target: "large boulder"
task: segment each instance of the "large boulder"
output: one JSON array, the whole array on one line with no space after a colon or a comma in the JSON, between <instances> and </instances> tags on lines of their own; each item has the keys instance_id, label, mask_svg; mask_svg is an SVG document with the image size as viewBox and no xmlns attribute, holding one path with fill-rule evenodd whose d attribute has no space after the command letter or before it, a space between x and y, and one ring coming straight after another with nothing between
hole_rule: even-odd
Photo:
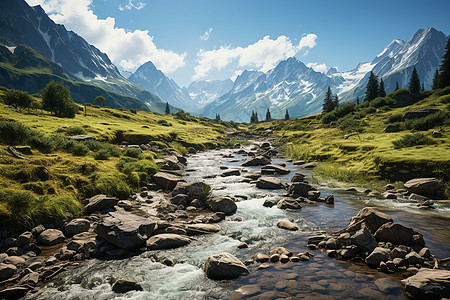
<instances>
[{"instance_id":1,"label":"large boulder","mask_svg":"<svg viewBox=\"0 0 450 300\"><path fill-rule=\"evenodd\" d=\"M204 272L205 272L207 277L211 279L218 280L234 279L244 274L248 274L250 272L245 265L238 259L230 253L223 252L218 254L212 255L208 257L203 267Z\"/></svg>"},{"instance_id":2,"label":"large boulder","mask_svg":"<svg viewBox=\"0 0 450 300\"><path fill-rule=\"evenodd\" d=\"M314 187L307 183L303 182L294 182L289 186L288 193L291 195L297 197L308 197L308 192L311 191L315 191L316 189Z\"/></svg>"},{"instance_id":3,"label":"large boulder","mask_svg":"<svg viewBox=\"0 0 450 300\"><path fill-rule=\"evenodd\" d=\"M412 119L423 118L431 114L433 114L438 112L441 110L436 109L426 108L422 108L420 109L415 109L406 113L403 115L403 119Z\"/></svg>"},{"instance_id":4,"label":"large boulder","mask_svg":"<svg viewBox=\"0 0 450 300\"><path fill-rule=\"evenodd\" d=\"M406 292L414 299L433 299L450 298L450 271L448 270L421 268L417 274L401 281L402 285L403 285Z\"/></svg>"},{"instance_id":5,"label":"large boulder","mask_svg":"<svg viewBox=\"0 0 450 300\"><path fill-rule=\"evenodd\" d=\"M30 243L33 237L33 234L31 232L27 231L18 236L16 243L17 248L18 247L22 247Z\"/></svg>"},{"instance_id":6,"label":"large boulder","mask_svg":"<svg viewBox=\"0 0 450 300\"><path fill-rule=\"evenodd\" d=\"M263 166L269 164L270 164L271 160L268 158L264 156L258 156L247 159L243 164L242 162L242 166Z\"/></svg>"},{"instance_id":7,"label":"large boulder","mask_svg":"<svg viewBox=\"0 0 450 300\"><path fill-rule=\"evenodd\" d=\"M76 235L76 234L88 231L90 227L90 223L88 220L79 218L78 219L74 219L69 222L64 228L65 232L67 233L71 236Z\"/></svg>"},{"instance_id":8,"label":"large boulder","mask_svg":"<svg viewBox=\"0 0 450 300\"><path fill-rule=\"evenodd\" d=\"M300 229L298 225L294 223L287 220L279 220L277 224L277 227L291 231L296 231Z\"/></svg>"},{"instance_id":9,"label":"large boulder","mask_svg":"<svg viewBox=\"0 0 450 300\"><path fill-rule=\"evenodd\" d=\"M119 211L121 212L110 212L109 215L102 219L98 224L95 230L99 237L120 248L127 249L134 249L139 248L145 245L145 241L153 232L157 226L157 222L154 220L142 217L126 212Z\"/></svg>"},{"instance_id":10,"label":"large boulder","mask_svg":"<svg viewBox=\"0 0 450 300\"><path fill-rule=\"evenodd\" d=\"M189 244L191 240L188 237L177 234L158 234L149 238L146 243L148 251L149 250L154 250L169 249L176 248Z\"/></svg>"},{"instance_id":11,"label":"large boulder","mask_svg":"<svg viewBox=\"0 0 450 300\"><path fill-rule=\"evenodd\" d=\"M0 281L3 281L8 279L17 271L17 267L16 266L12 264L0 263Z\"/></svg>"},{"instance_id":12,"label":"large boulder","mask_svg":"<svg viewBox=\"0 0 450 300\"><path fill-rule=\"evenodd\" d=\"M367 228L367 227L363 225L360 230L354 233L351 237L352 242L355 244L363 251L371 253L378 245L378 244L375 238L372 234Z\"/></svg>"},{"instance_id":13,"label":"large boulder","mask_svg":"<svg viewBox=\"0 0 450 300\"><path fill-rule=\"evenodd\" d=\"M119 199L102 194L99 194L87 199L88 203L85 207L85 212L86 214L90 214L96 211L108 209L114 207L119 201Z\"/></svg>"},{"instance_id":14,"label":"large boulder","mask_svg":"<svg viewBox=\"0 0 450 300\"><path fill-rule=\"evenodd\" d=\"M227 170L222 173L221 175L222 177L235 176L240 176L240 174L241 174L239 169L230 169L232 170Z\"/></svg>"},{"instance_id":15,"label":"large boulder","mask_svg":"<svg viewBox=\"0 0 450 300\"><path fill-rule=\"evenodd\" d=\"M364 223L373 235L382 225L386 223L393 222L392 218L390 218L387 214L380 212L375 209L371 207L366 207L361 209L356 216L352 217L349 224L347 228L351 229L353 228L358 229L360 228L360 224Z\"/></svg>"},{"instance_id":16,"label":"large boulder","mask_svg":"<svg viewBox=\"0 0 450 300\"><path fill-rule=\"evenodd\" d=\"M202 182L196 182L190 183L182 182L178 182L172 193L173 197L179 194L184 194L188 195L193 198L198 199L205 199L207 196L210 190L210 186Z\"/></svg>"},{"instance_id":17,"label":"large boulder","mask_svg":"<svg viewBox=\"0 0 450 300\"><path fill-rule=\"evenodd\" d=\"M157 172L153 177L155 183L161 187L166 190L172 190L176 187L179 182L184 182L184 180L179 176L172 174L164 172Z\"/></svg>"},{"instance_id":18,"label":"large boulder","mask_svg":"<svg viewBox=\"0 0 450 300\"><path fill-rule=\"evenodd\" d=\"M226 215L230 215L235 213L237 209L237 206L233 200L233 199L229 197L224 196L222 197L216 197L211 199L210 202L211 210L215 212L222 212L226 214Z\"/></svg>"},{"instance_id":19,"label":"large boulder","mask_svg":"<svg viewBox=\"0 0 450 300\"><path fill-rule=\"evenodd\" d=\"M43 245L55 245L64 242L65 238L63 233L59 230L55 229L47 229L41 233L37 238L37 243Z\"/></svg>"},{"instance_id":20,"label":"large boulder","mask_svg":"<svg viewBox=\"0 0 450 300\"><path fill-rule=\"evenodd\" d=\"M271 177L260 177L256 182L256 187L262 189L282 189L283 187L283 185L280 179Z\"/></svg>"},{"instance_id":21,"label":"large boulder","mask_svg":"<svg viewBox=\"0 0 450 300\"><path fill-rule=\"evenodd\" d=\"M126 293L133 290L140 291L144 290L143 289L141 285L134 281L125 279L121 279L114 282L114 284L112 286L112 290L116 293Z\"/></svg>"},{"instance_id":22,"label":"large boulder","mask_svg":"<svg viewBox=\"0 0 450 300\"><path fill-rule=\"evenodd\" d=\"M378 242L390 242L394 244L407 245L414 245L416 241L415 235L419 235L412 228L401 225L401 224L391 222L383 224L375 233L374 236Z\"/></svg>"},{"instance_id":23,"label":"large boulder","mask_svg":"<svg viewBox=\"0 0 450 300\"><path fill-rule=\"evenodd\" d=\"M284 198L277 203L277 207L280 209L301 209L302 207L299 200L291 198Z\"/></svg>"},{"instance_id":24,"label":"large boulder","mask_svg":"<svg viewBox=\"0 0 450 300\"><path fill-rule=\"evenodd\" d=\"M380 263L382 262L386 262L389 258L389 253L390 253L389 249L384 248L380 247L376 247L368 257L367 255L365 262L370 266L375 268L379 267Z\"/></svg>"},{"instance_id":25,"label":"large boulder","mask_svg":"<svg viewBox=\"0 0 450 300\"><path fill-rule=\"evenodd\" d=\"M437 178L418 178L407 181L404 185L409 192L421 195L433 195L442 196L445 189L445 184Z\"/></svg>"},{"instance_id":26,"label":"large boulder","mask_svg":"<svg viewBox=\"0 0 450 300\"><path fill-rule=\"evenodd\" d=\"M285 175L290 173L290 170L279 165L269 164L271 165L267 165L261 168L261 172L265 171L266 170L273 170L275 174Z\"/></svg>"}]
</instances>

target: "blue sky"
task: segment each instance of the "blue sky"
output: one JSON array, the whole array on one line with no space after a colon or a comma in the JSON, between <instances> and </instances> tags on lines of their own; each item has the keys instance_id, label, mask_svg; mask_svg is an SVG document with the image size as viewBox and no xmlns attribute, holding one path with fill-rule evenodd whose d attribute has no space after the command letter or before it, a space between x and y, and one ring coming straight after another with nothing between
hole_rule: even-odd
<instances>
[{"instance_id":1,"label":"blue sky","mask_svg":"<svg viewBox=\"0 0 450 300\"><path fill-rule=\"evenodd\" d=\"M450 25L448 17L450 2L446 0L410 1L362 1L329 1L323 0L309 1L279 0L275 1L259 0L229 0L225 1L211 0L26 0L31 5L41 4L53 20L78 33L107 54L120 69L132 71L149 59L180 85L187 85L194 79L223 79L235 76L245 69L268 70L281 60L293 55L318 70L335 67L342 71L351 70L357 63L371 60L395 38L407 40L420 28L433 27L450 35Z\"/></svg>"}]
</instances>

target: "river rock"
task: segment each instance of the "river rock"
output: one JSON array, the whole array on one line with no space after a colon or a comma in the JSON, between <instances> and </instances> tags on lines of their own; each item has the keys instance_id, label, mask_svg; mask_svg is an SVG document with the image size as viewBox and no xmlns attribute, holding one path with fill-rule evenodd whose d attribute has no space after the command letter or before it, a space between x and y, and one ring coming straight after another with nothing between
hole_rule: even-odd
<instances>
[{"instance_id":1,"label":"river rock","mask_svg":"<svg viewBox=\"0 0 450 300\"><path fill-rule=\"evenodd\" d=\"M263 166L269 164L270 164L271 160L268 158L264 156L258 156L247 159L243 164L242 162L242 166Z\"/></svg>"},{"instance_id":2,"label":"river rock","mask_svg":"<svg viewBox=\"0 0 450 300\"><path fill-rule=\"evenodd\" d=\"M84 232L88 231L90 227L90 223L88 220L79 218L78 219L74 219L69 222L64 228L65 231L71 236Z\"/></svg>"},{"instance_id":3,"label":"river rock","mask_svg":"<svg viewBox=\"0 0 450 300\"><path fill-rule=\"evenodd\" d=\"M380 262L385 262L388 260L389 256L389 250L381 247L376 247L369 256L368 255L365 261L369 266L377 268L380 264Z\"/></svg>"},{"instance_id":4,"label":"river rock","mask_svg":"<svg viewBox=\"0 0 450 300\"><path fill-rule=\"evenodd\" d=\"M301 182L295 182L291 184L288 190L288 193L293 196L296 197L308 197L308 192L310 191L314 191L316 190L314 187L307 183Z\"/></svg>"},{"instance_id":5,"label":"river rock","mask_svg":"<svg viewBox=\"0 0 450 300\"><path fill-rule=\"evenodd\" d=\"M375 238L367 228L367 227L363 225L360 230L359 230L353 235L351 237L352 242L358 246L362 251L371 253L378 245L378 244Z\"/></svg>"},{"instance_id":6,"label":"river rock","mask_svg":"<svg viewBox=\"0 0 450 300\"><path fill-rule=\"evenodd\" d=\"M173 197L179 194L185 194L195 199L206 199L210 190L210 186L206 184L203 182L196 182L190 183L182 182L178 182L172 193Z\"/></svg>"},{"instance_id":7,"label":"river rock","mask_svg":"<svg viewBox=\"0 0 450 300\"><path fill-rule=\"evenodd\" d=\"M391 259L400 258L404 258L408 253L409 252L405 249L404 249L405 247L401 246L403 247L395 247L395 248L391 250L390 257Z\"/></svg>"},{"instance_id":8,"label":"river rock","mask_svg":"<svg viewBox=\"0 0 450 300\"><path fill-rule=\"evenodd\" d=\"M7 263L0 263L0 281L3 281L8 279L13 276L16 271L17 271L17 267L15 265Z\"/></svg>"},{"instance_id":9,"label":"river rock","mask_svg":"<svg viewBox=\"0 0 450 300\"><path fill-rule=\"evenodd\" d=\"M33 237L33 234L31 232L27 231L18 236L17 240L16 241L16 246L19 247L23 247L25 245L30 243Z\"/></svg>"},{"instance_id":10,"label":"river rock","mask_svg":"<svg viewBox=\"0 0 450 300\"><path fill-rule=\"evenodd\" d=\"M221 175L223 177L236 176L240 176L240 170L236 169L231 169L233 170L228 170L223 172Z\"/></svg>"},{"instance_id":11,"label":"river rock","mask_svg":"<svg viewBox=\"0 0 450 300\"><path fill-rule=\"evenodd\" d=\"M37 272L30 272L21 279L18 284L21 285L29 285L34 286L38 283L39 279L39 273Z\"/></svg>"},{"instance_id":12,"label":"river rock","mask_svg":"<svg viewBox=\"0 0 450 300\"><path fill-rule=\"evenodd\" d=\"M302 168L307 169L311 169L315 168L318 164L317 162L308 162L310 163L306 163L299 166Z\"/></svg>"},{"instance_id":13,"label":"river rock","mask_svg":"<svg viewBox=\"0 0 450 300\"><path fill-rule=\"evenodd\" d=\"M220 227L215 225L209 224L197 223L199 224L191 224L187 225L186 229L188 235L198 235L202 234L215 233L220 231L221 229Z\"/></svg>"},{"instance_id":14,"label":"river rock","mask_svg":"<svg viewBox=\"0 0 450 300\"><path fill-rule=\"evenodd\" d=\"M137 291L143 291L143 289L141 285L134 281L125 279L121 279L114 282L114 284L112 286L112 290L116 293L126 293L130 291L136 290Z\"/></svg>"},{"instance_id":15,"label":"river rock","mask_svg":"<svg viewBox=\"0 0 450 300\"><path fill-rule=\"evenodd\" d=\"M184 182L184 180L179 176L172 174L164 172L159 172L152 176L154 177L153 178L154 182L161 187L166 190L172 190L176 187L179 182Z\"/></svg>"},{"instance_id":16,"label":"river rock","mask_svg":"<svg viewBox=\"0 0 450 300\"><path fill-rule=\"evenodd\" d=\"M254 260L257 262L263 263L268 261L269 260L269 256L263 253L260 252L256 254L255 253Z\"/></svg>"},{"instance_id":17,"label":"river rock","mask_svg":"<svg viewBox=\"0 0 450 300\"><path fill-rule=\"evenodd\" d=\"M430 258L431 256L430 250L427 248L426 247L422 248L419 252L419 255L422 257L426 258Z\"/></svg>"},{"instance_id":18,"label":"river rock","mask_svg":"<svg viewBox=\"0 0 450 300\"><path fill-rule=\"evenodd\" d=\"M320 195L321 195L320 191L317 191L311 190L306 193L308 193L307 198L312 201L317 201L315 200L319 199Z\"/></svg>"},{"instance_id":19,"label":"river rock","mask_svg":"<svg viewBox=\"0 0 450 300\"><path fill-rule=\"evenodd\" d=\"M380 212L373 208L369 207L365 207L359 211L357 215L352 218L347 228L351 228L358 225L355 224L364 222L367 227L372 234L376 232L380 226L386 223L393 222L392 218L390 218L387 214Z\"/></svg>"},{"instance_id":20,"label":"river rock","mask_svg":"<svg viewBox=\"0 0 450 300\"><path fill-rule=\"evenodd\" d=\"M222 212L226 214L226 215L230 215L235 213L237 209L237 206L233 200L229 197L224 196L222 197L216 197L211 199L210 202L211 210L215 212Z\"/></svg>"},{"instance_id":21,"label":"river rock","mask_svg":"<svg viewBox=\"0 0 450 300\"><path fill-rule=\"evenodd\" d=\"M25 296L29 289L28 287L20 286L12 286L14 287L7 288L3 290L0 291L0 299L17 299L21 298Z\"/></svg>"},{"instance_id":22,"label":"river rock","mask_svg":"<svg viewBox=\"0 0 450 300\"><path fill-rule=\"evenodd\" d=\"M276 172L273 172L281 175L285 175L290 173L290 170L279 165L278 165L270 164L272 165L267 165L261 168L261 172L263 172L265 170L273 170Z\"/></svg>"},{"instance_id":23,"label":"river rock","mask_svg":"<svg viewBox=\"0 0 450 300\"><path fill-rule=\"evenodd\" d=\"M85 212L86 214L90 214L96 211L98 211L108 209L114 207L119 201L119 199L105 195L101 194L99 194L87 199L88 203L85 207Z\"/></svg>"},{"instance_id":24,"label":"river rock","mask_svg":"<svg viewBox=\"0 0 450 300\"><path fill-rule=\"evenodd\" d=\"M325 199L325 203L328 204L334 204L335 200L333 195L328 195Z\"/></svg>"},{"instance_id":25,"label":"river rock","mask_svg":"<svg viewBox=\"0 0 450 300\"><path fill-rule=\"evenodd\" d=\"M170 199L170 202L175 205L181 205L185 207L189 205L188 204L192 199L191 197L185 194L178 194L176 195Z\"/></svg>"},{"instance_id":26,"label":"river rock","mask_svg":"<svg viewBox=\"0 0 450 300\"><path fill-rule=\"evenodd\" d=\"M418 264L423 264L423 259L417 252L413 251L412 251L406 255L404 259L408 265L412 265L414 266Z\"/></svg>"},{"instance_id":27,"label":"river rock","mask_svg":"<svg viewBox=\"0 0 450 300\"><path fill-rule=\"evenodd\" d=\"M180 160L174 155L169 155L171 156L167 156L161 159L156 159L155 162L156 163L159 165L161 165L161 169L170 170L180 170L182 166L180 164Z\"/></svg>"},{"instance_id":28,"label":"river rock","mask_svg":"<svg viewBox=\"0 0 450 300\"><path fill-rule=\"evenodd\" d=\"M397 223L392 222L383 224L375 233L374 236L378 242L390 242L394 244L407 245L414 245L415 240L414 235L418 234L412 228L404 226Z\"/></svg>"},{"instance_id":29,"label":"river rock","mask_svg":"<svg viewBox=\"0 0 450 300\"><path fill-rule=\"evenodd\" d=\"M149 238L146 243L148 251L149 250L154 250L169 249L176 248L189 244L191 240L188 237L177 234L158 234Z\"/></svg>"},{"instance_id":30,"label":"river rock","mask_svg":"<svg viewBox=\"0 0 450 300\"><path fill-rule=\"evenodd\" d=\"M272 256L273 254L286 255L289 257L293 255L293 253L285 248L283 247L277 247L269 251L269 256Z\"/></svg>"},{"instance_id":31,"label":"river rock","mask_svg":"<svg viewBox=\"0 0 450 300\"><path fill-rule=\"evenodd\" d=\"M16 267L21 266L25 263L25 259L23 257L19 256L9 256L5 258L4 261L5 264L10 264L16 266Z\"/></svg>"},{"instance_id":32,"label":"river rock","mask_svg":"<svg viewBox=\"0 0 450 300\"><path fill-rule=\"evenodd\" d=\"M300 203L301 202L296 199L290 198L284 198L278 202L277 207L280 209L301 209L302 207Z\"/></svg>"},{"instance_id":33,"label":"river rock","mask_svg":"<svg viewBox=\"0 0 450 300\"><path fill-rule=\"evenodd\" d=\"M38 244L45 245L55 245L64 242L65 238L63 233L59 230L55 229L47 229L41 233L37 238L37 240Z\"/></svg>"},{"instance_id":34,"label":"river rock","mask_svg":"<svg viewBox=\"0 0 450 300\"><path fill-rule=\"evenodd\" d=\"M260 177L256 182L256 187L262 189L282 189L283 187L283 185L280 179L272 177Z\"/></svg>"},{"instance_id":35,"label":"river rock","mask_svg":"<svg viewBox=\"0 0 450 300\"><path fill-rule=\"evenodd\" d=\"M223 252L218 254L212 255L208 257L203 267L204 272L205 272L207 277L211 279L217 280L234 279L244 274L248 274L250 272L245 265L238 259L230 253Z\"/></svg>"},{"instance_id":36,"label":"river rock","mask_svg":"<svg viewBox=\"0 0 450 300\"><path fill-rule=\"evenodd\" d=\"M415 275L401 281L402 285L403 285L405 290L412 298L417 299L433 299L450 298L450 271L448 270L421 268Z\"/></svg>"},{"instance_id":37,"label":"river rock","mask_svg":"<svg viewBox=\"0 0 450 300\"><path fill-rule=\"evenodd\" d=\"M111 212L98 223L96 230L95 230L99 237L120 248L125 249L134 249L139 248L145 245L145 241L153 232L157 226L157 222L151 219L142 217L126 212Z\"/></svg>"},{"instance_id":38,"label":"river rock","mask_svg":"<svg viewBox=\"0 0 450 300\"><path fill-rule=\"evenodd\" d=\"M277 227L291 231L296 231L300 229L298 225L294 223L287 220L279 220L277 223Z\"/></svg>"},{"instance_id":39,"label":"river rock","mask_svg":"<svg viewBox=\"0 0 450 300\"><path fill-rule=\"evenodd\" d=\"M254 284L250 284L252 285L245 285L240 287L234 291L233 292L231 296L231 299L245 299L249 297L254 295L261 294L261 289L258 285Z\"/></svg>"},{"instance_id":40,"label":"river rock","mask_svg":"<svg viewBox=\"0 0 450 300\"><path fill-rule=\"evenodd\" d=\"M39 225L35 227L31 230L31 231L34 237L36 237L46 229L43 225Z\"/></svg>"},{"instance_id":41,"label":"river rock","mask_svg":"<svg viewBox=\"0 0 450 300\"><path fill-rule=\"evenodd\" d=\"M440 180L436 178L418 178L407 181L404 185L409 192L421 195L434 195L441 196L445 189L445 184Z\"/></svg>"},{"instance_id":42,"label":"river rock","mask_svg":"<svg viewBox=\"0 0 450 300\"><path fill-rule=\"evenodd\" d=\"M305 178L305 176L299 173L295 173L291 180L291 182L304 182Z\"/></svg>"}]
</instances>

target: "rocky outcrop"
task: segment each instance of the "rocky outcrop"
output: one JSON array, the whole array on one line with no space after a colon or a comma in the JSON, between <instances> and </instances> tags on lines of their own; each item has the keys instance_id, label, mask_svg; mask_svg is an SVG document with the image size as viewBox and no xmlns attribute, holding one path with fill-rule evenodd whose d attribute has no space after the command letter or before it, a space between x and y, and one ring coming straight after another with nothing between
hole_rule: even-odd
<instances>
[{"instance_id":1,"label":"rocky outcrop","mask_svg":"<svg viewBox=\"0 0 450 300\"><path fill-rule=\"evenodd\" d=\"M423 108L419 109L415 109L406 113L403 115L403 119L412 119L423 118L429 115L439 112L441 110L436 109L426 108Z\"/></svg>"},{"instance_id":2,"label":"rocky outcrop","mask_svg":"<svg viewBox=\"0 0 450 300\"><path fill-rule=\"evenodd\" d=\"M154 177L153 178L154 182L161 187L166 190L173 190L179 182L184 182L184 180L179 176L164 172L159 172L152 176Z\"/></svg>"},{"instance_id":3,"label":"rocky outcrop","mask_svg":"<svg viewBox=\"0 0 450 300\"><path fill-rule=\"evenodd\" d=\"M282 189L283 187L283 185L280 179L271 177L260 177L256 182L256 187L262 189Z\"/></svg>"},{"instance_id":4,"label":"rocky outcrop","mask_svg":"<svg viewBox=\"0 0 450 300\"><path fill-rule=\"evenodd\" d=\"M437 178L418 178L407 181L404 185L409 192L421 195L431 195L442 196L444 192L445 188L445 184Z\"/></svg>"},{"instance_id":5,"label":"rocky outcrop","mask_svg":"<svg viewBox=\"0 0 450 300\"><path fill-rule=\"evenodd\" d=\"M401 281L402 285L403 285L406 292L414 299L433 299L450 298L450 270L445 270L422 268L417 274Z\"/></svg>"},{"instance_id":6,"label":"rocky outcrop","mask_svg":"<svg viewBox=\"0 0 450 300\"><path fill-rule=\"evenodd\" d=\"M88 231L90 227L90 222L88 221L89 220L77 218L79 219L74 219L69 222L64 228L65 232L71 236L84 232Z\"/></svg>"},{"instance_id":7,"label":"rocky outcrop","mask_svg":"<svg viewBox=\"0 0 450 300\"><path fill-rule=\"evenodd\" d=\"M242 275L250 273L245 265L238 259L230 253L223 252L221 253L209 256L203 266L203 269L209 279L219 280L234 279Z\"/></svg>"},{"instance_id":8,"label":"rocky outcrop","mask_svg":"<svg viewBox=\"0 0 450 300\"><path fill-rule=\"evenodd\" d=\"M98 211L112 208L113 207L119 202L119 199L105 195L101 194L99 194L87 199L87 205L85 205L85 212L86 214L90 214L96 211Z\"/></svg>"},{"instance_id":9,"label":"rocky outcrop","mask_svg":"<svg viewBox=\"0 0 450 300\"><path fill-rule=\"evenodd\" d=\"M424 245L423 241L423 237L412 229L412 228L401 225L401 224L390 222L391 223L386 223L379 227L379 229L375 232L374 236L378 242L390 242L394 244L409 245L413 245L417 243L421 240L420 244L423 246Z\"/></svg>"},{"instance_id":10,"label":"rocky outcrop","mask_svg":"<svg viewBox=\"0 0 450 300\"><path fill-rule=\"evenodd\" d=\"M149 250L154 250L169 249L181 247L190 243L191 240L188 237L177 234L160 234L152 236L148 239L146 243L148 251Z\"/></svg>"},{"instance_id":11,"label":"rocky outcrop","mask_svg":"<svg viewBox=\"0 0 450 300\"><path fill-rule=\"evenodd\" d=\"M247 159L243 164L242 162L242 166L262 166L270 164L271 160L268 158L264 156L257 156Z\"/></svg>"},{"instance_id":12,"label":"rocky outcrop","mask_svg":"<svg viewBox=\"0 0 450 300\"><path fill-rule=\"evenodd\" d=\"M144 246L147 238L152 235L153 232L157 226L157 221L135 215L130 213L119 211L121 212L112 212L98 223L96 230L95 230L99 237L120 248L125 249L136 249Z\"/></svg>"},{"instance_id":13,"label":"rocky outcrop","mask_svg":"<svg viewBox=\"0 0 450 300\"><path fill-rule=\"evenodd\" d=\"M235 213L237 209L237 205L235 203L232 198L224 196L222 197L217 197L210 199L209 203L210 203L211 210L215 212L222 212L226 214L226 215L230 215Z\"/></svg>"},{"instance_id":14,"label":"rocky outcrop","mask_svg":"<svg viewBox=\"0 0 450 300\"><path fill-rule=\"evenodd\" d=\"M368 229L369 229L372 234L376 232L382 225L386 223L393 222L392 218L387 215L387 214L380 212L373 208L369 207L365 207L359 211L357 215L352 218L347 228L349 230L361 228L359 227L363 222Z\"/></svg>"},{"instance_id":15,"label":"rocky outcrop","mask_svg":"<svg viewBox=\"0 0 450 300\"><path fill-rule=\"evenodd\" d=\"M298 199L288 198L284 198L277 203L277 207L280 209L301 209L302 207L300 203L301 201Z\"/></svg>"}]
</instances>

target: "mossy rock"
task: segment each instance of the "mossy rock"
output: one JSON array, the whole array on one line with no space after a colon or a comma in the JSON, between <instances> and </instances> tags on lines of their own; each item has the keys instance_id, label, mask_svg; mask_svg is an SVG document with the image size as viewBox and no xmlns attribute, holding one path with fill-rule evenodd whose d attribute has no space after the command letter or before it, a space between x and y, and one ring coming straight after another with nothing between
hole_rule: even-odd
<instances>
[{"instance_id":1,"label":"mossy rock","mask_svg":"<svg viewBox=\"0 0 450 300\"><path fill-rule=\"evenodd\" d=\"M139 291L143 291L143 289L141 285L134 281L125 279L118 279L112 286L112 290L116 293L126 293L133 290Z\"/></svg>"}]
</instances>

